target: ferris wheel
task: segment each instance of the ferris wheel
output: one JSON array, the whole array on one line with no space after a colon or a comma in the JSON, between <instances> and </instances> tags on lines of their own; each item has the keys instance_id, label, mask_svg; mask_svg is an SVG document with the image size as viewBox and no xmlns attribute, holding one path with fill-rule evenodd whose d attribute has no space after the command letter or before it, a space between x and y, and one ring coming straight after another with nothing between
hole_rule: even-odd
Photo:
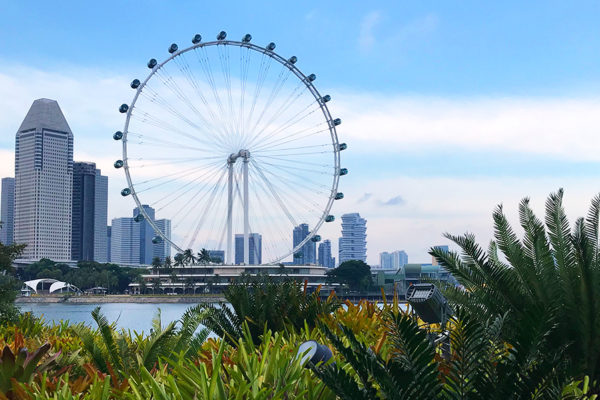
<instances>
[{"instance_id":1,"label":"ferris wheel","mask_svg":"<svg viewBox=\"0 0 600 400\"><path fill-rule=\"evenodd\" d=\"M338 141L336 128L342 121L332 117L327 106L331 96L320 94L314 84L315 74L304 75L297 67L297 57L284 58L275 52L275 43L263 47L253 44L248 33L239 41L228 40L223 30L214 41L203 41L199 34L193 37L191 46L180 50L175 43L168 48L169 56L162 63L152 58L147 65L151 73L143 80L134 79L130 86L136 91L130 104L122 104L118 111L126 115L124 128L113 135L113 139L122 141L122 159L115 161L115 167L124 169L128 186L121 191L122 196L132 196L141 214L136 220L146 219L155 231L154 243L165 241L179 253L187 249L223 250L226 264L273 264L293 258L306 243L321 241L317 231L323 224L334 220L331 210L334 201L344 198L338 190L339 177L348 173L340 164L340 153L347 145ZM302 241L293 241L292 232L302 224L306 224ZM171 234L156 222L159 218L170 220ZM154 209L153 216L143 205Z\"/></svg>"}]
</instances>

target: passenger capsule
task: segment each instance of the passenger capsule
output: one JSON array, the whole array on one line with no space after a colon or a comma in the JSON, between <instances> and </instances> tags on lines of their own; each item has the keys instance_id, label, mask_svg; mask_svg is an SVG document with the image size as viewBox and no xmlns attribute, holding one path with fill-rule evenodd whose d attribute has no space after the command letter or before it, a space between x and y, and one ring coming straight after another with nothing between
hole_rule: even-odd
<instances>
[{"instance_id":1,"label":"passenger capsule","mask_svg":"<svg viewBox=\"0 0 600 400\"><path fill-rule=\"evenodd\" d=\"M113 139L116 140L121 140L123 136L123 133L120 131L118 131L113 134Z\"/></svg>"},{"instance_id":2,"label":"passenger capsule","mask_svg":"<svg viewBox=\"0 0 600 400\"><path fill-rule=\"evenodd\" d=\"M171 44L168 50L169 53L171 54L175 53L178 49L178 48L177 44L173 43L174 44Z\"/></svg>"},{"instance_id":3,"label":"passenger capsule","mask_svg":"<svg viewBox=\"0 0 600 400\"><path fill-rule=\"evenodd\" d=\"M248 43L252 40L252 36L250 34L246 34L242 39L243 44L244 43Z\"/></svg>"},{"instance_id":4,"label":"passenger capsule","mask_svg":"<svg viewBox=\"0 0 600 400\"><path fill-rule=\"evenodd\" d=\"M157 60L153 58L149 60L147 64L148 68L153 69L157 64Z\"/></svg>"},{"instance_id":5,"label":"passenger capsule","mask_svg":"<svg viewBox=\"0 0 600 400\"><path fill-rule=\"evenodd\" d=\"M127 112L129 108L127 104L122 104L119 108L119 112L124 113L126 113Z\"/></svg>"},{"instance_id":6,"label":"passenger capsule","mask_svg":"<svg viewBox=\"0 0 600 400\"><path fill-rule=\"evenodd\" d=\"M193 45L194 44L197 44L201 42L202 38L203 37L199 34L195 34L192 40Z\"/></svg>"},{"instance_id":7,"label":"passenger capsule","mask_svg":"<svg viewBox=\"0 0 600 400\"><path fill-rule=\"evenodd\" d=\"M266 50L273 51L276 47L275 43L272 42L268 44L266 48L268 49Z\"/></svg>"},{"instance_id":8,"label":"passenger capsule","mask_svg":"<svg viewBox=\"0 0 600 400\"><path fill-rule=\"evenodd\" d=\"M131 194L131 190L128 188L124 188L123 190L122 188L121 195L125 197L126 196L127 196Z\"/></svg>"},{"instance_id":9,"label":"passenger capsule","mask_svg":"<svg viewBox=\"0 0 600 400\"><path fill-rule=\"evenodd\" d=\"M139 213L141 214L137 214L134 218L135 223L136 222L140 222L144 220L144 218L143 214Z\"/></svg>"},{"instance_id":10,"label":"passenger capsule","mask_svg":"<svg viewBox=\"0 0 600 400\"><path fill-rule=\"evenodd\" d=\"M316 76L315 74L311 74L306 78L311 82L314 82L312 81L316 80Z\"/></svg>"},{"instance_id":11,"label":"passenger capsule","mask_svg":"<svg viewBox=\"0 0 600 400\"><path fill-rule=\"evenodd\" d=\"M330 95L326 95L321 98L321 100L324 104L325 103L329 102L331 100L331 96Z\"/></svg>"},{"instance_id":12,"label":"passenger capsule","mask_svg":"<svg viewBox=\"0 0 600 400\"><path fill-rule=\"evenodd\" d=\"M345 143L340 143L338 147L339 151L343 151L343 150L347 149L347 144Z\"/></svg>"},{"instance_id":13,"label":"passenger capsule","mask_svg":"<svg viewBox=\"0 0 600 400\"><path fill-rule=\"evenodd\" d=\"M132 89L137 89L140 85L141 84L140 80L136 79L134 79L131 83L130 85Z\"/></svg>"},{"instance_id":14,"label":"passenger capsule","mask_svg":"<svg viewBox=\"0 0 600 400\"><path fill-rule=\"evenodd\" d=\"M333 124L336 126L339 126L341 123L342 122L341 119L337 118L333 120Z\"/></svg>"},{"instance_id":15,"label":"passenger capsule","mask_svg":"<svg viewBox=\"0 0 600 400\"><path fill-rule=\"evenodd\" d=\"M152 243L155 244L161 243L162 242L162 238L159 236L154 236L152 239Z\"/></svg>"},{"instance_id":16,"label":"passenger capsule","mask_svg":"<svg viewBox=\"0 0 600 400\"><path fill-rule=\"evenodd\" d=\"M320 235L316 235L312 237L311 240L313 242L317 242L321 241L321 237Z\"/></svg>"},{"instance_id":17,"label":"passenger capsule","mask_svg":"<svg viewBox=\"0 0 600 400\"><path fill-rule=\"evenodd\" d=\"M220 41L225 39L227 35L225 31L222 31L218 34L217 39L218 40Z\"/></svg>"},{"instance_id":18,"label":"passenger capsule","mask_svg":"<svg viewBox=\"0 0 600 400\"><path fill-rule=\"evenodd\" d=\"M348 169L346 168L340 168L339 173L340 176L347 175L348 173Z\"/></svg>"},{"instance_id":19,"label":"passenger capsule","mask_svg":"<svg viewBox=\"0 0 600 400\"><path fill-rule=\"evenodd\" d=\"M288 61L289 63L294 64L297 62L297 57L295 56L293 56L289 58Z\"/></svg>"},{"instance_id":20,"label":"passenger capsule","mask_svg":"<svg viewBox=\"0 0 600 400\"><path fill-rule=\"evenodd\" d=\"M122 168L124 164L122 160L118 160L114 162L114 167L117 169Z\"/></svg>"},{"instance_id":21,"label":"passenger capsule","mask_svg":"<svg viewBox=\"0 0 600 400\"><path fill-rule=\"evenodd\" d=\"M325 219L325 222L333 222L335 219L336 218L332 215L328 215Z\"/></svg>"},{"instance_id":22,"label":"passenger capsule","mask_svg":"<svg viewBox=\"0 0 600 400\"><path fill-rule=\"evenodd\" d=\"M335 195L334 199L337 200L339 200L344 198L344 194L340 192L339 192Z\"/></svg>"}]
</instances>

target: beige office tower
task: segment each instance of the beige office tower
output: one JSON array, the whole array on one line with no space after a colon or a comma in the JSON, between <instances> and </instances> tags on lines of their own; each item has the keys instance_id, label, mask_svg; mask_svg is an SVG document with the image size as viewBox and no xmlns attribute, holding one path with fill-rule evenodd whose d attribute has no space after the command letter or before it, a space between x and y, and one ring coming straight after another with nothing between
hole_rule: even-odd
<instances>
[{"instance_id":1,"label":"beige office tower","mask_svg":"<svg viewBox=\"0 0 600 400\"><path fill-rule=\"evenodd\" d=\"M39 99L34 101L16 135L15 172L14 242L28 244L21 258L33 260L48 258L59 261L71 260L71 229L73 166L73 134L57 102L49 99Z\"/></svg>"}]
</instances>

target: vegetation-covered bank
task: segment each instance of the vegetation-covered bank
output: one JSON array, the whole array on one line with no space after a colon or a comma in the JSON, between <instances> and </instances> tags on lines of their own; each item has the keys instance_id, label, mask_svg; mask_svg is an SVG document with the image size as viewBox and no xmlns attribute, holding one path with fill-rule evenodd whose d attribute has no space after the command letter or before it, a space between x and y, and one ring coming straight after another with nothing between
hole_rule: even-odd
<instances>
[{"instance_id":1,"label":"vegetation-covered bank","mask_svg":"<svg viewBox=\"0 0 600 400\"><path fill-rule=\"evenodd\" d=\"M430 251L454 275L463 287L445 289L454 311L444 331L438 325L426 325L414 314L403 312L395 301L380 307L366 301L342 306L334 294L322 301L317 293L309 294L296 282L274 282L266 278L250 279L230 286L223 295L231 306L202 304L191 307L178 322L163 325L158 314L149 333L118 331L97 308L92 314L96 327L60 324L49 326L27 314L0 325L0 399L389 399L423 400L434 399L595 399L600 390L598 327L600 319L600 255L599 248L600 196L593 200L588 217L577 221L571 230L562 207L562 191L548 198L545 222L536 218L525 199L520 205L520 221L525 233L519 240L499 207L494 214L496 238L487 251L480 249L472 235L449 236L461 249L461 253ZM299 345L311 339L331 349L332 358L324 363L299 358Z\"/></svg>"}]
</instances>

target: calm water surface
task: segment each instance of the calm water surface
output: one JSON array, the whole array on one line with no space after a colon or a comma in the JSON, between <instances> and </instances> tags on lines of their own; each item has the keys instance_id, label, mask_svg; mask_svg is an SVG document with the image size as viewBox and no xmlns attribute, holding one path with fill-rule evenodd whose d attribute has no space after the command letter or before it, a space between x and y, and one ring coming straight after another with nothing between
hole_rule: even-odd
<instances>
[{"instance_id":1,"label":"calm water surface","mask_svg":"<svg viewBox=\"0 0 600 400\"><path fill-rule=\"evenodd\" d=\"M175 304L171 303L153 304L121 303L91 304L43 303L33 303L29 304L20 304L19 307L22 312L31 312L35 315L44 318L47 323L56 322L63 320L68 320L72 323L78 323L82 322L93 327L97 327L91 316L91 311L99 305L103 313L110 322L116 321L117 327L139 332L143 331L147 333L150 329L152 324L152 319L160 308L162 324L164 326L172 321L180 319L186 309L195 304Z\"/></svg>"}]
</instances>

